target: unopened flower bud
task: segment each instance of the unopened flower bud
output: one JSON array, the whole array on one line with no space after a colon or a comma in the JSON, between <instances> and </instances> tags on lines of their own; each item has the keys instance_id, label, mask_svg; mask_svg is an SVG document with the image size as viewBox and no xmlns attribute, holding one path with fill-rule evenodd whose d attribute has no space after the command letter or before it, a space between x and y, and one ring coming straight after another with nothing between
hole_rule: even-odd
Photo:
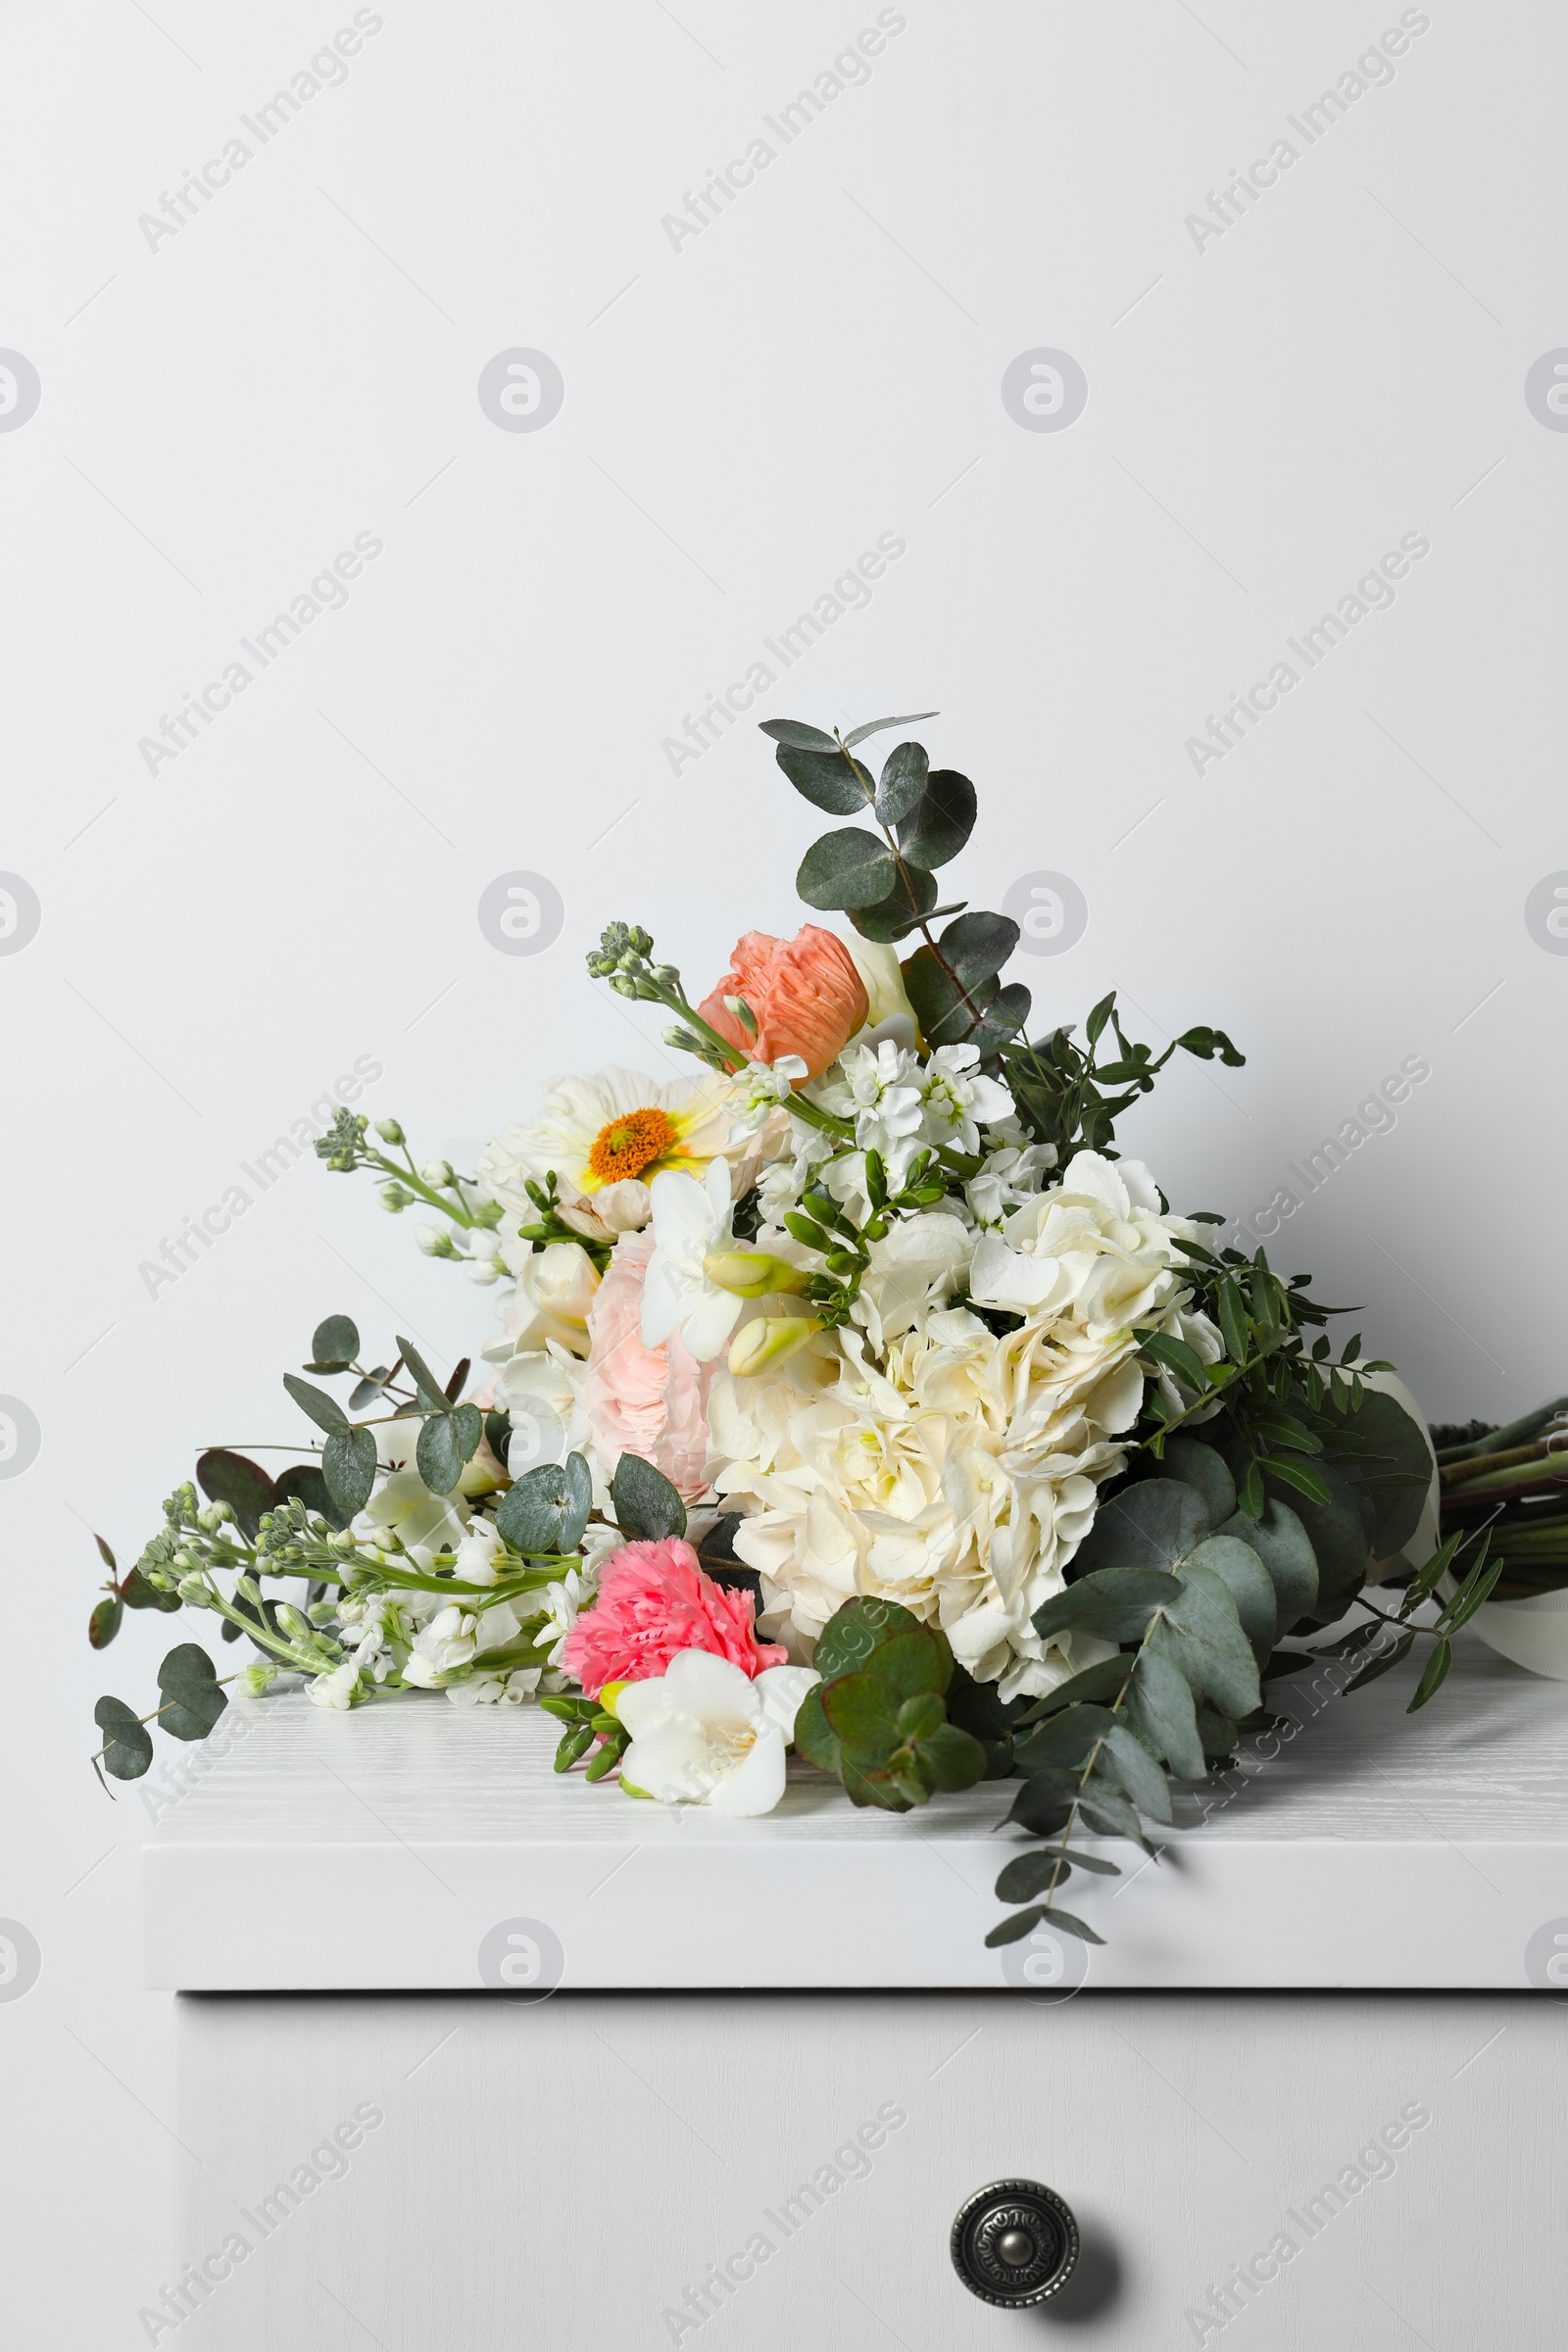
<instances>
[{"instance_id":1,"label":"unopened flower bud","mask_svg":"<svg viewBox=\"0 0 1568 2352\"><path fill-rule=\"evenodd\" d=\"M437 1189L449 1186L454 1182L454 1170L447 1160L441 1159L425 1163L420 1170L421 1180L427 1185Z\"/></svg>"},{"instance_id":2,"label":"unopened flower bud","mask_svg":"<svg viewBox=\"0 0 1568 2352\"><path fill-rule=\"evenodd\" d=\"M309 1621L297 1607L287 1602L276 1603L276 1620L279 1631L290 1641L310 1642L313 1639L314 1629Z\"/></svg>"},{"instance_id":3,"label":"unopened flower bud","mask_svg":"<svg viewBox=\"0 0 1568 2352\"><path fill-rule=\"evenodd\" d=\"M181 1578L176 1589L181 1601L191 1607L202 1608L213 1606L212 1594L205 1579L200 1573L192 1573Z\"/></svg>"},{"instance_id":4,"label":"unopened flower bud","mask_svg":"<svg viewBox=\"0 0 1568 2352\"><path fill-rule=\"evenodd\" d=\"M805 1290L808 1277L804 1270L779 1257L758 1250L734 1250L710 1253L703 1261L707 1279L719 1288L743 1298L756 1298L774 1293L799 1294Z\"/></svg>"},{"instance_id":5,"label":"unopened flower bud","mask_svg":"<svg viewBox=\"0 0 1568 2352\"><path fill-rule=\"evenodd\" d=\"M416 1241L422 1253L436 1257L452 1257L457 1254L449 1233L444 1229L428 1223L421 1223L416 1227Z\"/></svg>"},{"instance_id":6,"label":"unopened flower bud","mask_svg":"<svg viewBox=\"0 0 1568 2352\"><path fill-rule=\"evenodd\" d=\"M338 1613L338 1603L334 1600L321 1600L310 1605L306 1613L313 1627L321 1628L333 1622Z\"/></svg>"},{"instance_id":7,"label":"unopened flower bud","mask_svg":"<svg viewBox=\"0 0 1568 2352\"><path fill-rule=\"evenodd\" d=\"M412 1203L414 1197L401 1182L389 1181L379 1189L379 1195L383 1207L390 1213L400 1213Z\"/></svg>"},{"instance_id":8,"label":"unopened flower bud","mask_svg":"<svg viewBox=\"0 0 1568 2352\"><path fill-rule=\"evenodd\" d=\"M759 1024L756 1016L746 1000L738 996L727 996L722 1000L726 1008L754 1039L758 1033Z\"/></svg>"},{"instance_id":9,"label":"unopened flower bud","mask_svg":"<svg viewBox=\"0 0 1568 2352\"><path fill-rule=\"evenodd\" d=\"M735 1338L728 1354L728 1368L735 1376L751 1376L784 1360L822 1328L821 1319L813 1317L761 1317L745 1324Z\"/></svg>"},{"instance_id":10,"label":"unopened flower bud","mask_svg":"<svg viewBox=\"0 0 1568 2352\"><path fill-rule=\"evenodd\" d=\"M400 1124L395 1118L386 1118L376 1122L376 1133L381 1140L392 1146L400 1146L406 1142L405 1133Z\"/></svg>"},{"instance_id":11,"label":"unopened flower bud","mask_svg":"<svg viewBox=\"0 0 1568 2352\"><path fill-rule=\"evenodd\" d=\"M257 1663L242 1669L238 1679L242 1690L250 1697L259 1697L266 1691L280 1670L277 1665L270 1663Z\"/></svg>"}]
</instances>

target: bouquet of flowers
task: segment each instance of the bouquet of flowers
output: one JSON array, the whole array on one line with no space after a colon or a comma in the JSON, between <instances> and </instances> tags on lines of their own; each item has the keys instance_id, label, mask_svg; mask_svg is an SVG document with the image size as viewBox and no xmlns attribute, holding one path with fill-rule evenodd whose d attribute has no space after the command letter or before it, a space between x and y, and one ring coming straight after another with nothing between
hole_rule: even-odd
<instances>
[{"instance_id":1,"label":"bouquet of flowers","mask_svg":"<svg viewBox=\"0 0 1568 2352\"><path fill-rule=\"evenodd\" d=\"M180 1740L206 1737L235 1683L253 1699L286 1677L331 1708L436 1690L458 1705L539 1704L564 1724L556 1765L639 1797L757 1816L784 1794L788 1749L862 1803L903 1811L986 1779L1013 1783L1008 1820L1039 1841L1002 1871L1003 1942L1043 1920L1098 1941L1056 1899L1073 1868L1113 1869L1075 1838L1133 1837L1172 1817L1170 1780L1200 1781L1268 1717L1265 1686L1330 1648L1365 1682L1431 1639L1414 1705L1439 1688L1455 1634L1497 1578L1477 1512L1439 1545L1433 1451L1389 1367L1331 1344L1305 1283L1223 1244L1218 1215L1176 1216L1145 1164L1116 1153L1116 1126L1175 1054L1242 1062L1224 1031L1194 1026L1158 1054L1126 1035L1114 998L1028 1042L1029 992L1002 977L1019 934L1004 915L937 901L977 814L973 784L902 739L875 771L861 746L913 720L882 719L841 735L790 720L764 724L788 782L839 823L807 850L797 880L806 906L848 923L740 939L730 968L697 1004L642 928L612 922L588 968L628 1001L663 1007L694 1074L665 1084L620 1067L553 1081L533 1116L494 1137L469 1174L415 1158L398 1122L343 1113L316 1149L333 1172L373 1171L388 1211L418 1211L417 1244L497 1294L502 1319L475 1386L466 1360L443 1375L405 1337L370 1362L350 1317L328 1315L285 1391L315 1434L279 1476L225 1448L205 1451L129 1574L111 1573L89 1636L102 1648L128 1608L209 1611L261 1657L223 1678L197 1642L169 1652L152 1716L101 1698L99 1765L122 1780L148 1769L152 1720ZM1441 1613L1415 1621L1446 1579Z\"/></svg>"}]
</instances>

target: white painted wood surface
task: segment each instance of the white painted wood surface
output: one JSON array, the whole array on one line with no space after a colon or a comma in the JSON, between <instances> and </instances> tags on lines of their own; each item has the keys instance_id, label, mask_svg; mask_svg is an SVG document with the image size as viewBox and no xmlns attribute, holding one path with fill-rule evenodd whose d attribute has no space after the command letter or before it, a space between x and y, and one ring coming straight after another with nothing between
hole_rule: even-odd
<instances>
[{"instance_id":1,"label":"white painted wood surface","mask_svg":"<svg viewBox=\"0 0 1568 2352\"><path fill-rule=\"evenodd\" d=\"M986 1952L985 1931L1003 1915L991 1888L1013 1841L991 1832L1009 1800L1005 1784L900 1817L856 1811L834 1786L803 1769L775 1816L752 1824L673 1811L550 1770L557 1727L535 1711L459 1711L437 1697L341 1715L291 1697L234 1710L215 1759L162 1813L145 1855L147 1976L153 1985L192 1989L472 1988L533 1966L569 1988L986 1986L1074 1981L1084 1947L1044 1939L1010 1953ZM1108 1938L1087 1959L1095 1986L1526 1986L1527 1949L1555 1919L1568 1929L1568 1692L1464 1642L1448 1685L1425 1713L1405 1716L1413 1667L1347 1700L1305 1686L1275 1686L1301 1722L1296 1737L1191 1799L1161 1863L1102 1845L1124 1866L1121 1881L1074 1877L1070 1903Z\"/></svg>"},{"instance_id":2,"label":"white painted wood surface","mask_svg":"<svg viewBox=\"0 0 1568 2352\"><path fill-rule=\"evenodd\" d=\"M188 2320L154 2336L218 2352L597 2346L710 2352L971 2352L1055 2340L1140 2352L1222 2342L1243 2352L1559 2351L1566 2337L1559 2237L1568 2185L1561 2121L1568 2003L1524 1995L1089 1995L1059 2003L991 1993L710 1996L562 1994L534 2005L483 1994L180 2000L182 2225L165 2268L149 2248L144 2310L195 2265ZM970 2190L1014 2173L1046 2180L1076 2210L1086 2244L1078 2280L1039 2312L1007 2316L970 2298L950 2268L951 2217ZM1209 2296L1231 2290L1223 2323Z\"/></svg>"}]
</instances>

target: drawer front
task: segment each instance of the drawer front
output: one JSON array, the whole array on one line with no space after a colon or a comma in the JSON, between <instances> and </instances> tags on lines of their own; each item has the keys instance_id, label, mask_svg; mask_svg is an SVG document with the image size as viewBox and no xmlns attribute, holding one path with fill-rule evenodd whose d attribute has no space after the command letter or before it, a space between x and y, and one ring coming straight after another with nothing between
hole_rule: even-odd
<instances>
[{"instance_id":1,"label":"drawer front","mask_svg":"<svg viewBox=\"0 0 1568 2352\"><path fill-rule=\"evenodd\" d=\"M592 2342L629 2352L671 2346L951 2352L1046 2336L1129 2348L1220 2344L1378 2352L1402 2342L1557 2352L1564 2338L1553 2242L1568 2196L1560 2122L1568 2061L1568 2004L1533 1995L1054 1994L186 1996L179 2001L181 2231L172 2270L149 2283L142 2331L186 2307L192 2340L232 2352L338 2345L506 2347ZM952 2217L974 2189L1015 2176L1047 2182L1074 2209L1082 2252L1068 2285L1027 2317L996 2310L965 2291L949 2259Z\"/></svg>"}]
</instances>

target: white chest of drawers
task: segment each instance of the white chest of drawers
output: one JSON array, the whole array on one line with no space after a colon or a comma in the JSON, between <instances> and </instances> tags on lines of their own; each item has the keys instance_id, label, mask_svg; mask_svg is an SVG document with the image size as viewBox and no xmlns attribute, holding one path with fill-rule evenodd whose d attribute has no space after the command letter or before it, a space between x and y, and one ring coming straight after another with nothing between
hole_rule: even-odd
<instances>
[{"instance_id":1,"label":"white chest of drawers","mask_svg":"<svg viewBox=\"0 0 1568 2352\"><path fill-rule=\"evenodd\" d=\"M793 1787L778 1816L758 1824L672 1813L550 1774L547 1723L414 1703L346 1719L284 1700L233 1725L210 1770L161 1820L146 1858L149 1980L180 1990L181 2237L165 2279L180 2338L217 2347L681 2344L913 2351L1061 2339L1133 2348L1197 2344L1463 2352L1487 2339L1528 2352L1568 2342L1559 2244L1568 2187L1561 2122L1568 2080L1568 1713L1561 1690L1468 1650L1437 1706L1407 1722L1399 1676L1345 1702L1298 1691L1298 1736L1208 1793L1209 1821L1169 1838L1163 1860L1074 1891L1109 1943L1092 1954L1054 1939L987 1953L1004 1791L993 1786L902 1820L857 1813L820 1782ZM1029 2313L993 2310L964 2291L948 2259L951 2218L969 2191L1013 2175L1048 2181L1076 2211L1084 2253L1062 2294Z\"/></svg>"}]
</instances>

